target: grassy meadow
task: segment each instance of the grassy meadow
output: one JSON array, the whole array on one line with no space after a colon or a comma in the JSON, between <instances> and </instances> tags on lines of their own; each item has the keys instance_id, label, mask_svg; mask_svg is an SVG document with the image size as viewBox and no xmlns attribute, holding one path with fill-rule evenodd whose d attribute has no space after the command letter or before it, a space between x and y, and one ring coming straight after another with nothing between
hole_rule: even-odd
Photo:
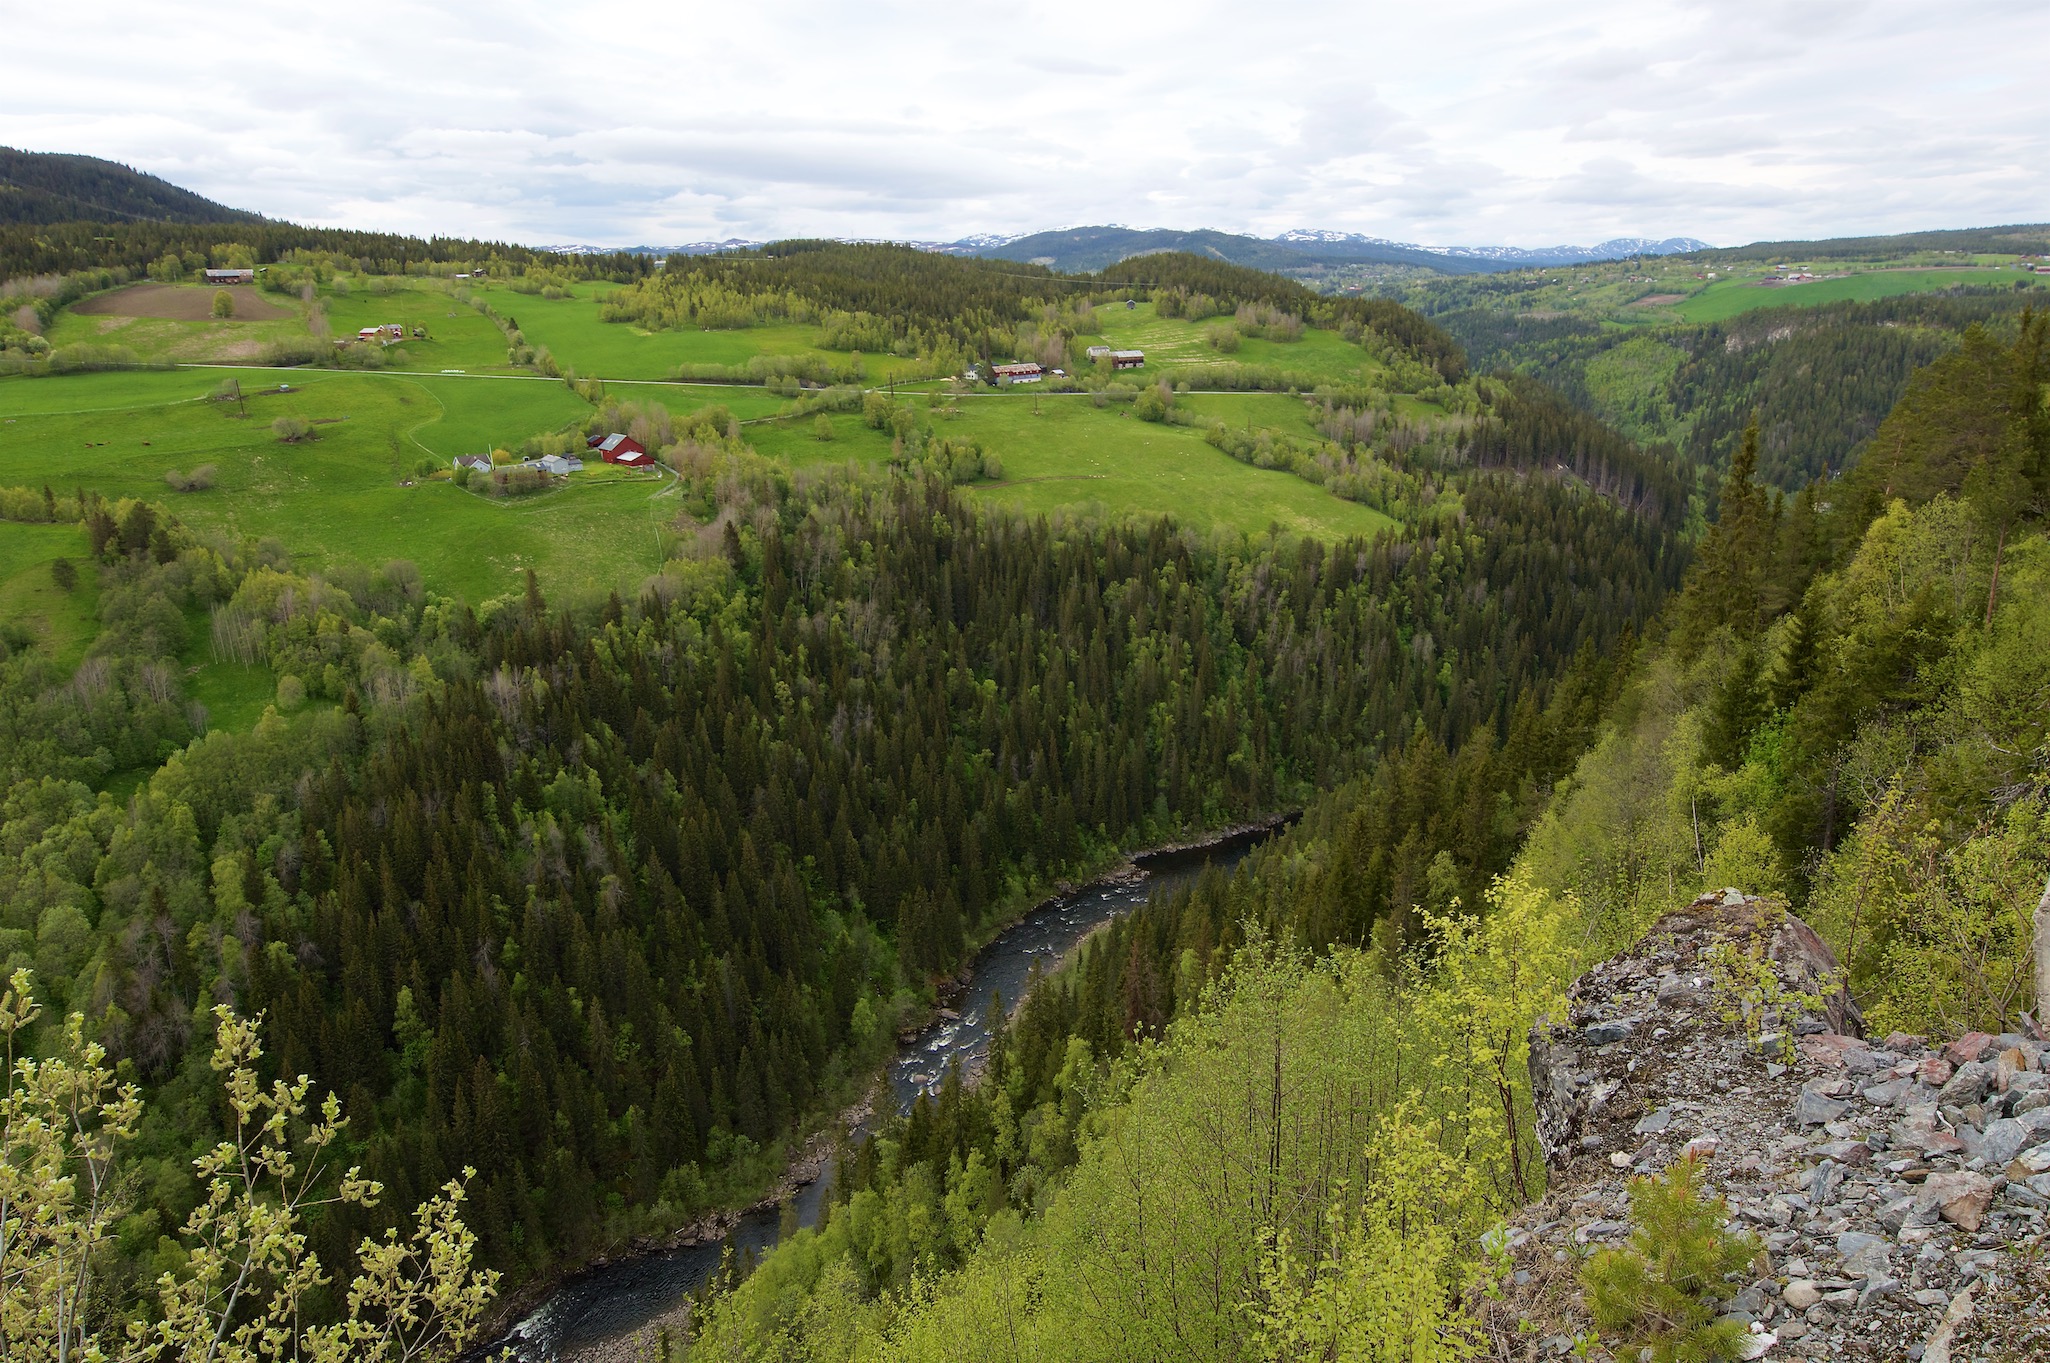
<instances>
[{"instance_id":1,"label":"grassy meadow","mask_svg":"<svg viewBox=\"0 0 2050 1363\"><path fill-rule=\"evenodd\" d=\"M618 286L606 283L579 283L570 297L552 300L499 287L481 290L499 313L514 320L530 344L547 347L557 364L583 375L609 379L650 381L673 378L682 366L742 366L758 356L807 356L844 366L855 358L852 353L818 347L819 328L809 325L773 325L734 330L646 330L632 324L602 321L598 307L604 296ZM912 364L885 355L863 357L871 382L887 382L893 372L909 372Z\"/></svg>"},{"instance_id":2,"label":"grassy meadow","mask_svg":"<svg viewBox=\"0 0 2050 1363\"><path fill-rule=\"evenodd\" d=\"M964 397L934 424L938 436L971 439L1001 457L1003 478L971 485L977 499L1030 514L1171 515L1182 524L1203 529L1265 534L1270 528L1327 539L1376 533L1394 522L1377 510L1341 499L1289 473L1244 465L1206 443L1199 428L1136 421L1124 404L1098 409L1087 395L1014 393ZM817 439L814 418L750 426L747 437L759 450L801 467L848 462L875 464L889 458L891 438L850 413L830 417L834 439ZM1300 433L1310 430L1303 402L1276 393L1182 397L1197 412Z\"/></svg>"},{"instance_id":3,"label":"grassy meadow","mask_svg":"<svg viewBox=\"0 0 2050 1363\"><path fill-rule=\"evenodd\" d=\"M86 567L91 551L84 530L77 526L0 524L0 632L34 644L67 666L78 662L97 630L96 581ZM68 593L57 586L51 566L62 557L79 567L76 584Z\"/></svg>"},{"instance_id":4,"label":"grassy meadow","mask_svg":"<svg viewBox=\"0 0 2050 1363\"><path fill-rule=\"evenodd\" d=\"M1330 330L1306 329L1299 341L1278 342L1258 337L1241 337L1237 351L1225 352L1213 348L1206 337L1210 328L1231 325L1229 316L1196 321L1158 317L1153 303L1147 302L1130 309L1108 304L1097 311L1102 325L1101 343L1120 349L1140 349L1146 353L1147 365L1133 376L1172 377L1175 368L1217 363L1234 363L1302 374L1321 382L1357 384L1374 380L1385 372L1362 348Z\"/></svg>"},{"instance_id":5,"label":"grassy meadow","mask_svg":"<svg viewBox=\"0 0 2050 1363\"><path fill-rule=\"evenodd\" d=\"M573 597L632 587L660 566L676 503L668 480L596 466L541 496L497 502L456 487L445 473L455 455L504 448L587 419L592 406L560 382L510 368L500 328L435 281L350 279L322 291L331 334L396 321L408 332L380 370L234 368L223 360L309 333L301 300L237 289L238 318L211 319L208 287L134 285L60 314L51 341L92 340L193 367L0 380L0 483L158 500L199 531L277 541L308 571L410 559L430 589L474 602L518 591L530 567L551 595ZM1376 533L1389 518L1283 472L1242 465L1205 443L1198 429L1134 420L1127 405L1029 390L960 396L936 422L942 432L972 439L1002 459L1003 477L973 486L976 499L1026 513L1169 515L1194 528L1258 534L1273 529L1327 538ZM605 380L607 397L662 404L679 416L712 404L727 407L759 451L797 466L888 460L890 439L847 412L828 418L834 439L818 440L815 419L777 420L789 402L758 386L663 382L681 366L742 365L756 355L816 354L844 364L851 356L818 350L813 326L652 333L598 318L606 284L577 284L571 297L550 300L491 284L485 297L563 365ZM1235 353L1219 353L1205 341L1207 323L1161 318L1147 306L1104 310L1104 343L1148 350L1141 382L1214 361L1265 366L1341 383L1375 376L1375 362L1334 333L1311 330L1293 344L1245 337ZM68 659L80 657L95 628L91 574L70 594L56 588L49 566L56 557L87 558L83 533L71 527L0 525L0 627ZM194 655L190 686L220 724L253 721L273 694L269 676ZM1308 435L1308 405L1278 393L1187 395L1180 400L1202 417ZM279 416L312 422L313 439L284 444L271 429ZM212 466L211 486L177 493L166 476ZM208 398L228 378L241 382L241 403ZM889 357L869 357L870 382L887 381Z\"/></svg>"},{"instance_id":6,"label":"grassy meadow","mask_svg":"<svg viewBox=\"0 0 2050 1363\"><path fill-rule=\"evenodd\" d=\"M1642 309L1648 320L1721 321L1755 309L1818 305L1846 301L1864 301L1963 286L2014 287L2018 281L2036 289L2050 286L2050 281L2009 269L1937 268L1873 270L1789 285L1762 286L1750 279L1718 280L1678 303L1664 307Z\"/></svg>"},{"instance_id":7,"label":"grassy meadow","mask_svg":"<svg viewBox=\"0 0 2050 1363\"><path fill-rule=\"evenodd\" d=\"M194 527L240 537L275 538L312 571L343 562L414 561L432 589L476 601L519 590L522 570L532 567L551 591L591 594L638 581L661 563L659 481L592 478L534 498L496 503L417 472L422 460L490 448L583 418L591 409L559 383L519 379L418 378L384 374L300 370L285 377L293 391L278 393L279 372L209 370L143 374L98 374L0 382L0 483L157 499ZM209 464L217 469L213 488L188 494L171 493L164 474ZM270 430L279 415L315 422L315 440L281 444ZM227 375L244 381L248 414L204 396ZM0 539L11 540L31 527L0 526Z\"/></svg>"},{"instance_id":8,"label":"grassy meadow","mask_svg":"<svg viewBox=\"0 0 2050 1363\"><path fill-rule=\"evenodd\" d=\"M466 304L455 300L437 283L394 285L381 292L359 285L326 295L326 309L332 334L337 340L352 337L363 328L396 322L405 328L406 340L383 351L388 365L397 369L424 370L460 369L478 373L518 373L508 363L506 339L496 323ZM426 338L414 338L414 328L425 328Z\"/></svg>"}]
</instances>

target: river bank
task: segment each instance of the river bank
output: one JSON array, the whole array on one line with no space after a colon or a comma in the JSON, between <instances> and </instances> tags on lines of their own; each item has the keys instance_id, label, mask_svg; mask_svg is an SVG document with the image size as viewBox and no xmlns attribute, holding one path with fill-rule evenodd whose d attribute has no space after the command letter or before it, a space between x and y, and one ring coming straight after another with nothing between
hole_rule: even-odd
<instances>
[{"instance_id":1,"label":"river bank","mask_svg":"<svg viewBox=\"0 0 2050 1363\"><path fill-rule=\"evenodd\" d=\"M958 1066L966 1076L979 1072L998 1000L1006 1014L1021 1000L1034 970L1055 968L1079 939L1144 902L1156 888L1191 877L1213 861L1235 862L1247 849L1299 817L1291 811L1211 831L1200 837L1137 851L1083 883L1065 883L1012 917L960 970L937 987L932 1006L916 1024L899 1029L896 1051L866 1087L862 1098L841 1110L805 1141L764 1196L744 1207L709 1212L668 1234L629 1239L572 1270L543 1276L505 1299L495 1313L489 1353L509 1345L532 1363L628 1359L628 1337L639 1335L652 1347L657 1327L675 1328L683 1318L675 1313L715 1270L729 1244L735 1253L763 1254L779 1240L789 1205L799 1225L816 1225L830 1190L833 1154L849 1138L860 1139L877 1110L906 1111L920 1093L935 1092L949 1069Z\"/></svg>"}]
</instances>

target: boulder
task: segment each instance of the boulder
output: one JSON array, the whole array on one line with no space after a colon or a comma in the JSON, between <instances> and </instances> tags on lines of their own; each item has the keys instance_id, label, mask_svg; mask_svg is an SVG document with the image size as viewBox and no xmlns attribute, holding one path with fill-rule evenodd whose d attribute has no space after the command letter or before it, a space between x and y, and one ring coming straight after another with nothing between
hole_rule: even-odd
<instances>
[{"instance_id":1,"label":"boulder","mask_svg":"<svg viewBox=\"0 0 2050 1363\"><path fill-rule=\"evenodd\" d=\"M1811 1204L1818 1207L1825 1206L1834 1201L1844 1179L1844 1171L1834 1160L1825 1158L1812 1172L1808 1181L1808 1194Z\"/></svg>"},{"instance_id":2,"label":"boulder","mask_svg":"<svg viewBox=\"0 0 2050 1363\"><path fill-rule=\"evenodd\" d=\"M1961 1066L1979 1061L1989 1054L1997 1052L1997 1039L1992 1035L1977 1031L1967 1033L1943 1047L1941 1053L1955 1065Z\"/></svg>"},{"instance_id":3,"label":"boulder","mask_svg":"<svg viewBox=\"0 0 2050 1363\"><path fill-rule=\"evenodd\" d=\"M1791 1311L1804 1312L1821 1301L1822 1293L1818 1285L1813 1280L1797 1279L1788 1284L1781 1294L1782 1301Z\"/></svg>"},{"instance_id":4,"label":"boulder","mask_svg":"<svg viewBox=\"0 0 2050 1363\"><path fill-rule=\"evenodd\" d=\"M1861 1232L1846 1232L1837 1236L1836 1247L1844 1262L1844 1273L1847 1278L1870 1279L1885 1276L1890 1264L1891 1243L1883 1237Z\"/></svg>"},{"instance_id":5,"label":"boulder","mask_svg":"<svg viewBox=\"0 0 2050 1363\"><path fill-rule=\"evenodd\" d=\"M1950 1062L1939 1056L1931 1056L1923 1059L1917 1064L1914 1077L1917 1081L1930 1087L1940 1089L1952 1076L1954 1068Z\"/></svg>"},{"instance_id":6,"label":"boulder","mask_svg":"<svg viewBox=\"0 0 2050 1363\"><path fill-rule=\"evenodd\" d=\"M1959 1066L1948 1081L1941 1086L1937 1099L1938 1105L1962 1107L1980 1102L1993 1087L1994 1071L1992 1067L1977 1061L1970 1061Z\"/></svg>"},{"instance_id":7,"label":"boulder","mask_svg":"<svg viewBox=\"0 0 2050 1363\"><path fill-rule=\"evenodd\" d=\"M1931 1174L1915 1195L1915 1211L1924 1215L1932 1211L1968 1232L1978 1230L1991 1206L1995 1192L1993 1180L1985 1175L1964 1171L1949 1171Z\"/></svg>"},{"instance_id":8,"label":"boulder","mask_svg":"<svg viewBox=\"0 0 2050 1363\"><path fill-rule=\"evenodd\" d=\"M1803 1092L1795 1107L1795 1121L1801 1125L1820 1125L1837 1120L1848 1110L1849 1104L1814 1092Z\"/></svg>"},{"instance_id":9,"label":"boulder","mask_svg":"<svg viewBox=\"0 0 2050 1363\"><path fill-rule=\"evenodd\" d=\"M2004 1166L2013 1161L2020 1152L2031 1143L2031 1133L2023 1122L2008 1117L1990 1122L1978 1138L1965 1137L1967 1151L1971 1156L1984 1159L1989 1166Z\"/></svg>"},{"instance_id":10,"label":"boulder","mask_svg":"<svg viewBox=\"0 0 2050 1363\"><path fill-rule=\"evenodd\" d=\"M1963 1153L1965 1146L1944 1124L1934 1103L1917 1103L1909 1106L1904 1117L1892 1127L1892 1138L1897 1145L1911 1147L1924 1155Z\"/></svg>"},{"instance_id":11,"label":"boulder","mask_svg":"<svg viewBox=\"0 0 2050 1363\"><path fill-rule=\"evenodd\" d=\"M1584 1034L1589 1044L1597 1047L1613 1044L1627 1038L1635 1025L1632 1021L1621 1019L1603 1021L1588 1025Z\"/></svg>"}]
</instances>

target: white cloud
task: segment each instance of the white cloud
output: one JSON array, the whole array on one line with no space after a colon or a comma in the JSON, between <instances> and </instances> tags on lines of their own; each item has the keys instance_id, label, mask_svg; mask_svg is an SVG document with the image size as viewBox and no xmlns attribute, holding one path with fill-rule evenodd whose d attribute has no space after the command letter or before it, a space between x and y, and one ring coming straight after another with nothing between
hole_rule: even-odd
<instances>
[{"instance_id":1,"label":"white cloud","mask_svg":"<svg viewBox=\"0 0 2050 1363\"><path fill-rule=\"evenodd\" d=\"M346 12L106 0L84 50L75 17L57 7L8 4L9 83L0 96L0 138L36 149L86 152L129 162L228 203L299 221L542 242L661 243L706 237L814 234L927 238L1105 220L1257 232L1318 225L1428 241L1541 245L1626 234L1693 234L1720 242L2050 219L2050 11L2036 0L1969 0L1938 7L1843 0L1761 6L1729 0L1585 0L1552 14L1509 0L1434 5L1326 2L992 6L764 4L407 4L371 0Z\"/></svg>"}]
</instances>

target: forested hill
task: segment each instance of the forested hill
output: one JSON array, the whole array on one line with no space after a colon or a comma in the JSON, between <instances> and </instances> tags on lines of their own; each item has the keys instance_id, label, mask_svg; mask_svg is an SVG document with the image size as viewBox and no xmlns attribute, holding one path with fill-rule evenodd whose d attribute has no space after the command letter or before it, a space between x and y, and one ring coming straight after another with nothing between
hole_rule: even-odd
<instances>
[{"instance_id":1,"label":"forested hill","mask_svg":"<svg viewBox=\"0 0 2050 1363\"><path fill-rule=\"evenodd\" d=\"M138 1217L168 1228L188 1210L187 1162L213 1135L201 999L262 1013L273 1062L339 1095L367 1173L385 1182L387 1212L335 1211L317 1229L324 1262L465 1167L485 1261L521 1274L571 1264L628 1232L666 1229L761 1186L788 1138L869 1069L938 974L1047 886L1132 848L1292 805L1399 752L1504 753L1502 773L1552 767L1536 750L1543 704L1577 660L1617 656L1678 580L1685 557L1672 507L1595 495L1612 451L1583 436L1585 481L1553 477L1540 440L1511 433L1438 513L1377 542L1207 541L1166 523L1052 526L979 511L942 483L897 475L805 481L716 437L678 455L695 537L642 597L585 614L552 609L537 591L479 612L423 596L403 566L337 584L304 578L258 546L204 543L146 504L11 495L8 516L86 526L107 631L75 678L31 648L0 660L0 774L11 790L0 870L6 950L32 962L52 1010L75 1009L176 1117L149 1132ZM286 676L303 713L191 741L203 718L178 700L176 659L208 618L215 650ZM1462 787L1474 850L1432 874L1477 884L1500 862L1506 835L1494 775ZM1428 867L1408 845L1364 915L1401 902ZM92 793L112 768L162 763L127 806ZM1511 407L1499 419L1571 432L1575 413ZM124 1262L143 1273L154 1240L138 1234Z\"/></svg>"},{"instance_id":2,"label":"forested hill","mask_svg":"<svg viewBox=\"0 0 2050 1363\"><path fill-rule=\"evenodd\" d=\"M157 177L114 162L83 155L29 152L0 146L0 225L146 221L179 224L257 223L263 220L256 214L227 207Z\"/></svg>"},{"instance_id":3,"label":"forested hill","mask_svg":"<svg viewBox=\"0 0 2050 1363\"><path fill-rule=\"evenodd\" d=\"M417 238L394 233L305 227L224 206L149 174L90 156L28 152L0 146L0 280L94 270L124 271L136 276L167 253L206 261L223 247L245 247L249 261L263 265L299 252L328 253L357 260L366 271L401 274L433 264L547 266L571 270L579 277L638 278L653 267L647 257L625 253L579 257L573 261L536 248L458 238Z\"/></svg>"},{"instance_id":4,"label":"forested hill","mask_svg":"<svg viewBox=\"0 0 2050 1363\"><path fill-rule=\"evenodd\" d=\"M1760 425L1758 475L1790 494L1818 476L1847 469L1906 390L1911 374L1958 346L1974 325L2005 333L2031 299L2011 291L1984 289L1812 306L1758 309L1721 322L1663 326L1654 332L1618 328L1590 316L1520 312L1508 297L1434 314L1431 320L1462 344L1478 373L1511 370L1531 375L1646 446L1666 445L1711 479L1728 468L1747 424Z\"/></svg>"},{"instance_id":5,"label":"forested hill","mask_svg":"<svg viewBox=\"0 0 2050 1363\"><path fill-rule=\"evenodd\" d=\"M1422 267L1450 274L1486 273L1510 267L1483 257L1457 256L1387 243L1280 241L1209 230L1135 229L1104 225L1039 232L981 251L985 256L1043 265L1067 271L1101 271L1146 255L1174 252L1191 254L1260 270L1296 270L1320 264L1366 262Z\"/></svg>"},{"instance_id":6,"label":"forested hill","mask_svg":"<svg viewBox=\"0 0 2050 1363\"><path fill-rule=\"evenodd\" d=\"M1455 384L1468 372L1460 348L1443 330L1407 308L1385 300L1323 297L1290 279L1185 251L1148 255L1087 274L1059 274L1037 265L943 255L901 246L807 240L709 256L671 256L660 272L604 299L603 317L650 327L743 327L770 321L821 323L829 345L873 352L962 354L988 360L992 343L1028 319L1072 334L1081 311L1100 303L1147 296L1163 304L1163 316L1229 313L1244 303L1264 304L1318 324L1372 329Z\"/></svg>"},{"instance_id":7,"label":"forested hill","mask_svg":"<svg viewBox=\"0 0 2050 1363\"><path fill-rule=\"evenodd\" d=\"M1822 1032L1841 979L1882 1048L1919 1056L1924 1039L1968 1034L1953 1059L2014 1047L1997 1073L2011 1077L2034 1062L2031 911L2050 875L2050 324L2028 317L1999 337L1980 330L1910 380L1859 465L1791 500L1758 483L1758 432L1743 435L1685 590L1638 647L1583 657L1549 695L1522 700L1502 742L1482 728L1454 752L1421 728L1391 759L1314 800L1294 831L1094 936L1068 972L1038 982L974 1085L953 1083L849 1158L835 1191L845 1202L700 1314L690 1358L1212 1360L1557 1356L1735 1358L1806 1338L1790 1353L1824 1357L1850 1311L1884 1303L1907 1339L1924 1338L1949 1307L1944 1291L1901 1291L1896 1274L1971 1264L1985 1356L2040 1355L2044 1277L2019 1244L2038 1227L2042 1184L2003 1189L1993 1175L2042 1130L2040 1084L1995 1091L1996 1066L1909 1062L1894 1089L1864 1087L1863 1114L1901 1094L1887 1135L1887 1173L1984 1196L1967 1214L1834 1195L1846 1170L1877 1172L1870 1145L1776 1135L1798 1086L1806 1132L1877 1073L1786 1046L1786 1035ZM1581 1186L1547 1188L1529 1063L1534 1024L1555 1028L1549 1100L1602 1103L1626 1081L1698 1086L1658 1049L1693 1042L1659 1015L1653 994L1704 1034L1728 1080L1648 1112L1639 1098L1605 1108L1571 1153L1630 1197L1563 1205ZM1788 906L1826 937L1844 973L1813 993L1788 989L1763 962L1764 944L1706 953L1689 981L1670 957L1677 934L1653 926L1702 892L1805 935ZM1528 1251L1514 1276L1500 1252L1540 1223L1559 1241L1618 1247L1588 1259ZM1666 1256L1727 1255L1728 1280L1660 1278ZM1572 1319L1523 1321L1497 1295L1573 1300ZM1810 1278L1837 1274L1848 1290L1818 1313ZM1576 974L1644 941L1570 996ZM1728 1239L1731 1219L1786 1234Z\"/></svg>"},{"instance_id":8,"label":"forested hill","mask_svg":"<svg viewBox=\"0 0 2050 1363\"><path fill-rule=\"evenodd\" d=\"M1702 252L1704 259L1746 259L1791 260L1846 258L1851 259L1876 259L1922 251L2050 254L2050 224L2036 223L1965 229L1944 229L1889 235L1808 240L1768 241Z\"/></svg>"}]
</instances>

